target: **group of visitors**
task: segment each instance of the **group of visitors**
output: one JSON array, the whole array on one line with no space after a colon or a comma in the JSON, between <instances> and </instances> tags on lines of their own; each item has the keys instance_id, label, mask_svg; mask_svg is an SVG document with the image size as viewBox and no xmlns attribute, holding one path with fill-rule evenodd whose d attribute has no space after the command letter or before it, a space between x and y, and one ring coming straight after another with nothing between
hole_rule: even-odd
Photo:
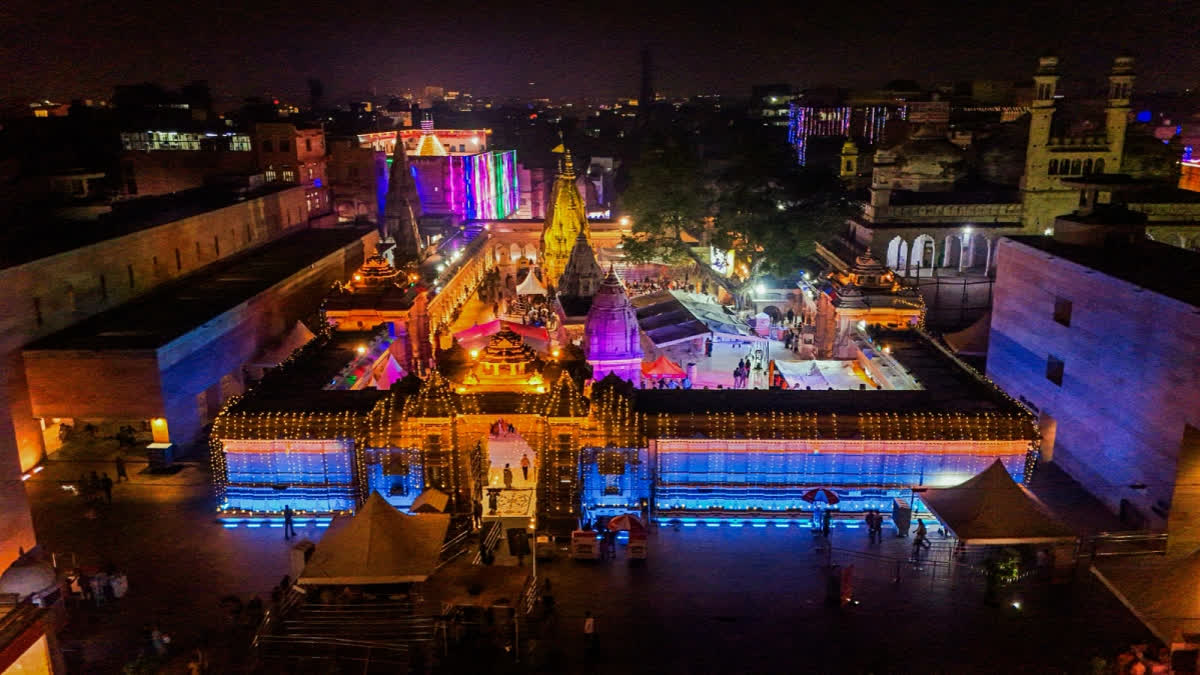
<instances>
[{"instance_id":1,"label":"group of visitors","mask_svg":"<svg viewBox=\"0 0 1200 675\"><path fill-rule=\"evenodd\" d=\"M738 389L748 388L748 386L751 369L751 362L747 359L740 359L733 372L733 388Z\"/></svg>"},{"instance_id":2,"label":"group of visitors","mask_svg":"<svg viewBox=\"0 0 1200 675\"><path fill-rule=\"evenodd\" d=\"M111 504L114 482L107 472L99 474L93 470L90 474L81 474L76 484L76 490L90 503L98 503L103 499L104 503ZM129 480L124 474L123 462L118 475L118 481L122 479Z\"/></svg>"},{"instance_id":3,"label":"group of visitors","mask_svg":"<svg viewBox=\"0 0 1200 675\"><path fill-rule=\"evenodd\" d=\"M691 389L693 385L692 380L685 375L683 378L659 378L652 380L652 386L643 388L649 388L661 390L668 389Z\"/></svg>"},{"instance_id":4,"label":"group of visitors","mask_svg":"<svg viewBox=\"0 0 1200 675\"><path fill-rule=\"evenodd\" d=\"M75 569L68 579L72 596L83 602L91 602L98 608L114 602L124 596L128 590L128 580L126 575L118 571L113 564L108 564L104 570L89 574L82 569Z\"/></svg>"},{"instance_id":5,"label":"group of visitors","mask_svg":"<svg viewBox=\"0 0 1200 675\"><path fill-rule=\"evenodd\" d=\"M503 437L516 434L515 429L513 424L507 422L502 419L499 419L490 426L490 435L498 437Z\"/></svg>"}]
</instances>

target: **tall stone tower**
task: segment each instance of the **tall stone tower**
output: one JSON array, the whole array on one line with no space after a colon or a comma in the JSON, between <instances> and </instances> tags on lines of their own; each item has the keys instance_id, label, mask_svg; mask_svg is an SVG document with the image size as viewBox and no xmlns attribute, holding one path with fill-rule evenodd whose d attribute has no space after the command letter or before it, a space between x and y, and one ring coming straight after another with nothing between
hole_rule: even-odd
<instances>
[{"instance_id":1,"label":"tall stone tower","mask_svg":"<svg viewBox=\"0 0 1200 675\"><path fill-rule=\"evenodd\" d=\"M585 324L585 343L586 359L593 369L593 379L598 381L610 373L636 384L641 378L641 364L644 353L641 348L639 329L635 311L612 267L594 297Z\"/></svg>"},{"instance_id":2,"label":"tall stone tower","mask_svg":"<svg viewBox=\"0 0 1200 675\"><path fill-rule=\"evenodd\" d=\"M560 278L557 290L561 296L577 298L590 298L597 292L604 278L604 273L597 261L593 249L582 231L577 236L568 261Z\"/></svg>"},{"instance_id":3,"label":"tall stone tower","mask_svg":"<svg viewBox=\"0 0 1200 675\"><path fill-rule=\"evenodd\" d=\"M542 235L542 257L546 284L557 286L577 237L582 233L590 245L590 229L586 216L585 202L575 183L576 176L571 153L566 149L562 166L554 185Z\"/></svg>"},{"instance_id":4,"label":"tall stone tower","mask_svg":"<svg viewBox=\"0 0 1200 675\"><path fill-rule=\"evenodd\" d=\"M1022 187L1033 190L1049 188L1054 181L1047 176L1048 153L1047 149L1050 139L1051 127L1055 110L1055 97L1059 81L1057 57L1051 56L1040 57L1038 68L1034 76L1034 96L1031 109L1031 119L1028 139L1025 171Z\"/></svg>"},{"instance_id":5,"label":"tall stone tower","mask_svg":"<svg viewBox=\"0 0 1200 675\"><path fill-rule=\"evenodd\" d=\"M1130 102L1134 78L1134 58L1127 56L1119 56L1114 61L1113 67L1108 77L1109 87L1105 122L1108 147L1112 172L1119 172L1123 156L1123 150L1130 109Z\"/></svg>"},{"instance_id":6,"label":"tall stone tower","mask_svg":"<svg viewBox=\"0 0 1200 675\"><path fill-rule=\"evenodd\" d=\"M395 255L397 267L402 267L407 263L417 261L422 251L418 227L422 210L414 179L408 162L406 149L398 134L389 176L388 189L385 200L384 222L384 236L393 238L396 243Z\"/></svg>"}]
</instances>

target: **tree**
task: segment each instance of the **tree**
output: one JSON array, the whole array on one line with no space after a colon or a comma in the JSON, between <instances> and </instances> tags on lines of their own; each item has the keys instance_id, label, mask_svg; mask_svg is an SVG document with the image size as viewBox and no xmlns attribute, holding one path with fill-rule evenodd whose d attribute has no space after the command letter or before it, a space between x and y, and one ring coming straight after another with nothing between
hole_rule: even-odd
<instances>
[{"instance_id":1,"label":"tree","mask_svg":"<svg viewBox=\"0 0 1200 675\"><path fill-rule=\"evenodd\" d=\"M702 226L709 214L713 197L711 185L704 179L699 162L684 150L674 145L644 153L640 161L631 169L629 186L620 197L621 211L631 218L633 234L623 237L623 246L627 256L636 263L657 260L676 263L687 256L687 245L684 241L684 234Z\"/></svg>"},{"instance_id":2,"label":"tree","mask_svg":"<svg viewBox=\"0 0 1200 675\"><path fill-rule=\"evenodd\" d=\"M814 251L816 241L831 236L841 229L857 207L831 175L797 167L790 156L773 153L761 144L746 144L744 151L717 180L716 213L710 238L714 246L734 250L736 259L746 266L745 276L750 279L764 272L784 276L792 275Z\"/></svg>"}]
</instances>

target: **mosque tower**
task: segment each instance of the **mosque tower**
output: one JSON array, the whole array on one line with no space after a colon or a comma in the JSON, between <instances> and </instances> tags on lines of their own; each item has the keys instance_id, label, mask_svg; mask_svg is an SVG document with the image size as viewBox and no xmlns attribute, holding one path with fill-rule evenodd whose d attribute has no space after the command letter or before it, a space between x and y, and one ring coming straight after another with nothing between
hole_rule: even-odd
<instances>
[{"instance_id":1,"label":"mosque tower","mask_svg":"<svg viewBox=\"0 0 1200 675\"><path fill-rule=\"evenodd\" d=\"M562 167L554 184L542 236L542 258L546 284L557 287L578 236L582 233L590 245L590 229L586 216L585 202L575 183L576 176L571 153L566 149Z\"/></svg>"},{"instance_id":2,"label":"mosque tower","mask_svg":"<svg viewBox=\"0 0 1200 675\"><path fill-rule=\"evenodd\" d=\"M422 212L414 178L409 165L404 144L398 135L395 145L385 201L384 220L384 236L393 238L396 243L395 257L397 266L401 267L411 261L417 261L423 249L420 243L418 224Z\"/></svg>"},{"instance_id":3,"label":"mosque tower","mask_svg":"<svg viewBox=\"0 0 1200 675\"><path fill-rule=\"evenodd\" d=\"M593 369L593 379L598 381L610 373L635 384L640 380L643 354L636 314L614 271L611 267L595 295L586 319L584 335L586 358Z\"/></svg>"}]
</instances>

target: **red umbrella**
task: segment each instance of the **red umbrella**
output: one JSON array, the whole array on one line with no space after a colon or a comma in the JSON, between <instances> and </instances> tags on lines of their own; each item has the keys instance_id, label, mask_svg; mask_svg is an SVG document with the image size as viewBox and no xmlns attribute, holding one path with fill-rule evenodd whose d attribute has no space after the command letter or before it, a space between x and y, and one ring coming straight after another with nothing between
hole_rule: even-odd
<instances>
[{"instance_id":1,"label":"red umbrella","mask_svg":"<svg viewBox=\"0 0 1200 675\"><path fill-rule=\"evenodd\" d=\"M645 533L646 529L644 525L636 515L624 514L615 517L609 520L607 527L610 531L628 530L632 533Z\"/></svg>"},{"instance_id":2,"label":"red umbrella","mask_svg":"<svg viewBox=\"0 0 1200 675\"><path fill-rule=\"evenodd\" d=\"M832 489L824 488L814 488L804 493L801 498L805 501L812 503L820 501L825 502L831 505L836 504L841 500Z\"/></svg>"}]
</instances>

